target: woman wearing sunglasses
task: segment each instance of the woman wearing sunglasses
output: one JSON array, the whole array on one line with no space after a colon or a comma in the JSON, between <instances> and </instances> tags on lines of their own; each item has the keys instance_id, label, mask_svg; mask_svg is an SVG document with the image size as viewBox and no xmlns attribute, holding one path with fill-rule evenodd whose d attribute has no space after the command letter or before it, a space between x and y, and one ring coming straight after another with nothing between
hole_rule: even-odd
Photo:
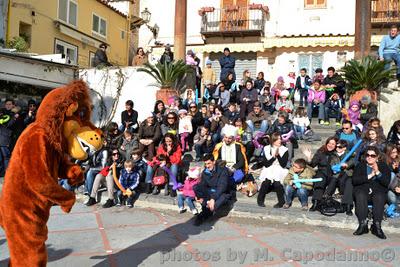
<instances>
[{"instance_id":1,"label":"woman wearing sunglasses","mask_svg":"<svg viewBox=\"0 0 400 267\"><path fill-rule=\"evenodd\" d=\"M382 239L387 239L381 228L381 222L383 218L384 206L386 202L389 183L390 183L390 170L385 161L380 159L380 153L378 148L374 146L367 146L365 154L365 160L359 163L355 168L353 175L353 180L355 203L355 212L359 222L357 230L352 234L357 235L368 233L368 223L367 219L368 211L368 204L372 202L372 211L373 223L370 228L371 233Z\"/></svg>"}]
</instances>

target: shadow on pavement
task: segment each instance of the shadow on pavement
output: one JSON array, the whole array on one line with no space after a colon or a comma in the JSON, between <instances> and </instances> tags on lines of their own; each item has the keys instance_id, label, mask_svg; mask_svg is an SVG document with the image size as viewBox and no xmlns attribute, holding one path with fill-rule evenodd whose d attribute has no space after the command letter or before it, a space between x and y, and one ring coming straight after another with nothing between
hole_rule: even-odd
<instances>
[{"instance_id":1,"label":"shadow on pavement","mask_svg":"<svg viewBox=\"0 0 400 267\"><path fill-rule=\"evenodd\" d=\"M58 250L53 248L51 244L47 245L46 244L48 256L48 262L58 261L59 260L66 257L70 254L72 253L72 249L62 249ZM3 266L8 266L9 262L9 258L1 261L0 262L0 267ZM1 245L6 242L6 239L2 239L1 241L0 239L0 245Z\"/></svg>"},{"instance_id":2,"label":"shadow on pavement","mask_svg":"<svg viewBox=\"0 0 400 267\"><path fill-rule=\"evenodd\" d=\"M59 260L66 257L70 254L71 254L73 250L71 249L62 249L58 250L51 247L53 245L47 245L48 258L48 262L58 261Z\"/></svg>"},{"instance_id":3,"label":"shadow on pavement","mask_svg":"<svg viewBox=\"0 0 400 267\"><path fill-rule=\"evenodd\" d=\"M198 235L204 232L212 230L215 223L221 218L227 216L233 207L233 203L223 207L212 217L199 226L195 226L193 225L195 218L194 217L183 223L175 224L153 235L114 254L90 257L93 259L104 259L104 260L95 265L96 267L105 266L137 266L154 254L159 253L160 259L159 266L163 260L167 261L167 254L173 251L192 236ZM182 249L182 252L187 250Z\"/></svg>"}]
</instances>

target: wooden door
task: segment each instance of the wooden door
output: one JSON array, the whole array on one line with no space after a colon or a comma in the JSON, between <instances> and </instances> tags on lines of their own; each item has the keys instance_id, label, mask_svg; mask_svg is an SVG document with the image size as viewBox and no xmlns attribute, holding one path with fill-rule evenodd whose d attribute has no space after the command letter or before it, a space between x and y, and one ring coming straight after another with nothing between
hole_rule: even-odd
<instances>
[{"instance_id":1,"label":"wooden door","mask_svg":"<svg viewBox=\"0 0 400 267\"><path fill-rule=\"evenodd\" d=\"M248 0L221 0L221 22L220 27L221 31L234 31L239 30L246 29L248 24L247 20L248 14Z\"/></svg>"}]
</instances>

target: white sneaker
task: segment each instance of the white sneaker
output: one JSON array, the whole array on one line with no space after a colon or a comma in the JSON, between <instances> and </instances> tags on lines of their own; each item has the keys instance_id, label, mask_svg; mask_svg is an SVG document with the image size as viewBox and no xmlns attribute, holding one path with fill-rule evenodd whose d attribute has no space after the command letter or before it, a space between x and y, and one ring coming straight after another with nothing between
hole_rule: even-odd
<instances>
[{"instance_id":1,"label":"white sneaker","mask_svg":"<svg viewBox=\"0 0 400 267\"><path fill-rule=\"evenodd\" d=\"M191 210L191 211L193 215L197 215L198 214L198 210L196 209L195 209Z\"/></svg>"}]
</instances>

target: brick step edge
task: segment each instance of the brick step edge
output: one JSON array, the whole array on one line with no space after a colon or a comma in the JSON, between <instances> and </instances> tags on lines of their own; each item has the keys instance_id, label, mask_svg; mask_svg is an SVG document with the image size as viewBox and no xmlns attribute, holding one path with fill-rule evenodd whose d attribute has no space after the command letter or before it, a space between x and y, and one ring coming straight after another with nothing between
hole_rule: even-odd
<instances>
[{"instance_id":1,"label":"brick step edge","mask_svg":"<svg viewBox=\"0 0 400 267\"><path fill-rule=\"evenodd\" d=\"M228 216L232 218L238 217L243 218L277 222L283 224L304 224L312 226L331 227L347 230L355 231L358 225L357 220L355 215L351 216L347 216L344 214L338 214L332 217L327 217L317 212L301 211L299 203L297 199L294 199L292 207L288 210L280 209L274 209L273 206L277 201L275 196L265 200L265 208L257 206L255 198L248 198L238 194L237 195L238 201L234 203L233 208L229 213ZM169 196L157 195L157 196L141 193L139 197L134 204L135 207L144 208L149 208L165 210L170 210L178 212L177 199ZM383 230L388 233L400 234L400 219L389 219L383 222ZM87 197L81 194L77 194L77 202L82 204L87 201ZM102 196L101 201L98 205L106 203L105 202L108 197ZM164 193L162 190L160 194Z\"/></svg>"},{"instance_id":2,"label":"brick step edge","mask_svg":"<svg viewBox=\"0 0 400 267\"><path fill-rule=\"evenodd\" d=\"M345 219L332 221L328 221L325 216L321 215L321 219L314 218L310 218L307 216L307 212L305 212L299 217L290 216L290 214L286 215L270 214L256 212L241 211L236 208L237 204L236 202L234 208L229 212L228 217L233 218L243 218L257 220L278 222L285 225L294 224L303 224L312 226L325 227L331 227L340 229L345 230L355 231L358 226L356 219ZM141 200L137 200L135 203L135 207L146 208L152 208L164 210L172 210L177 211L177 207L173 205L163 203L159 203L155 206L152 202ZM391 225L386 222L383 222L382 226L385 233L400 234L400 228L397 226ZM354 214L352 217L355 218Z\"/></svg>"}]
</instances>

